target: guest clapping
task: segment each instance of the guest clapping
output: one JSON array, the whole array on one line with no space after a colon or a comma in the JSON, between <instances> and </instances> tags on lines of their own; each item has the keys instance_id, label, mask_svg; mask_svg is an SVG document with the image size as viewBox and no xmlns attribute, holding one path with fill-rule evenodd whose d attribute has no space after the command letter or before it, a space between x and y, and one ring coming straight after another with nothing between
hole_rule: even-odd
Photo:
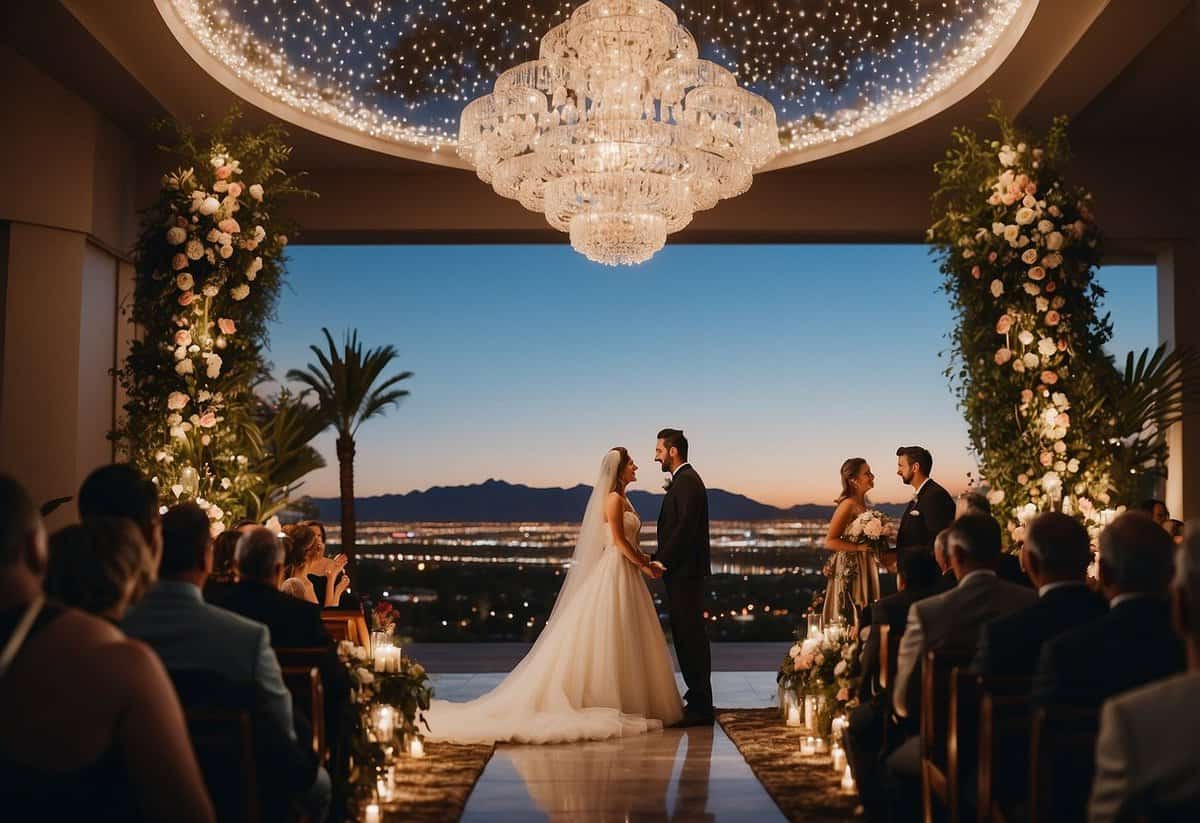
<instances>
[{"instance_id":1,"label":"guest clapping","mask_svg":"<svg viewBox=\"0 0 1200 823\"><path fill-rule=\"evenodd\" d=\"M31 499L15 480L0 475L0 673L0 700L6 720L0 724L0 797L7 820L170 821L213 821L215 816L196 762L178 701L161 662L144 644L127 638L110 623L82 611L45 600L42 591L48 559L45 532ZM131 598L141 571L130 561L123 572L108 570L107 594L94 601L115 615L120 600ZM128 538L99 544L129 548ZM82 687L87 706L80 703Z\"/></svg>"},{"instance_id":2,"label":"guest clapping","mask_svg":"<svg viewBox=\"0 0 1200 823\"><path fill-rule=\"evenodd\" d=\"M325 607L336 607L349 585L349 578L345 575L339 576L346 564L347 558L341 554L331 559L324 557L324 543L316 529L304 524L295 524L284 528L293 545L285 562L285 578L280 591L312 603L320 603ZM309 575L325 578L324 599L319 599ZM330 577L337 581L330 585Z\"/></svg>"}]
</instances>

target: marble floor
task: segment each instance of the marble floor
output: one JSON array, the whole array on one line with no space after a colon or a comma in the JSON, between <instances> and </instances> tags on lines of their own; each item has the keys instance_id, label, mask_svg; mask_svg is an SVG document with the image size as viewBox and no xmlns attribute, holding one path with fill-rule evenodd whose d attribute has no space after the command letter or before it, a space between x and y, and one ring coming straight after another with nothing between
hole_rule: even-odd
<instances>
[{"instance_id":1,"label":"marble floor","mask_svg":"<svg viewBox=\"0 0 1200 823\"><path fill-rule=\"evenodd\" d=\"M718 726L665 731L621 740L547 746L500 745L468 800L462 820L466 823L506 823L510 821L758 821L769 823L784 820L773 800L767 794L731 741ZM715 702L721 708L763 707L775 703L774 673L719 671L712 674ZM457 673L432 676L438 698L461 702L477 697L499 684L503 673Z\"/></svg>"}]
</instances>

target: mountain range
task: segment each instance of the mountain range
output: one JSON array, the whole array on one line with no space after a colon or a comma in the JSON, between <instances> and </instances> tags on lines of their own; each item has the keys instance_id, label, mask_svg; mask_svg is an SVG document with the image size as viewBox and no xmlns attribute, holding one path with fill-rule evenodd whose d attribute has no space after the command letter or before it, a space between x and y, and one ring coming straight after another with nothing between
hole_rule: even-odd
<instances>
[{"instance_id":1,"label":"mountain range","mask_svg":"<svg viewBox=\"0 0 1200 823\"><path fill-rule=\"evenodd\" d=\"M420 521L469 522L571 522L580 520L592 489L582 484L569 488L536 488L489 478L485 483L461 486L433 487L424 491L356 498L356 515L359 522L374 521L412 522ZM762 521L829 519L835 506L809 503L782 508L759 502L740 494L718 489L708 489L710 520ZM656 521L664 495L634 489L628 498L645 521ZM340 518L340 498L311 498L325 522L337 522ZM876 508L894 518L903 512L904 504L876 504Z\"/></svg>"}]
</instances>

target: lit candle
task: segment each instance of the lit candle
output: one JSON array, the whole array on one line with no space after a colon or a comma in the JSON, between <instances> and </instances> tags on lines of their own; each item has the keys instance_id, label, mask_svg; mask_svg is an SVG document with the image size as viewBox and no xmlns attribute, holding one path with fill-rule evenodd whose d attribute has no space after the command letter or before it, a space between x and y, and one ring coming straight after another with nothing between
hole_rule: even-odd
<instances>
[{"instance_id":1,"label":"lit candle","mask_svg":"<svg viewBox=\"0 0 1200 823\"><path fill-rule=\"evenodd\" d=\"M817 701L815 697L806 697L805 701L804 724L806 728L810 730L814 729L817 721Z\"/></svg>"},{"instance_id":2,"label":"lit candle","mask_svg":"<svg viewBox=\"0 0 1200 823\"><path fill-rule=\"evenodd\" d=\"M409 744L409 754L414 758L421 758L425 756L425 753L423 743L420 737L413 736Z\"/></svg>"},{"instance_id":3,"label":"lit candle","mask_svg":"<svg viewBox=\"0 0 1200 823\"><path fill-rule=\"evenodd\" d=\"M395 726L395 711L392 707L384 705L377 708L375 716L375 725L376 739L381 742L384 742L391 739Z\"/></svg>"},{"instance_id":4,"label":"lit candle","mask_svg":"<svg viewBox=\"0 0 1200 823\"><path fill-rule=\"evenodd\" d=\"M835 774L842 774L847 766L847 762L844 749L840 746L835 744L832 749L832 766Z\"/></svg>"},{"instance_id":5,"label":"lit candle","mask_svg":"<svg viewBox=\"0 0 1200 823\"><path fill-rule=\"evenodd\" d=\"M822 737L817 737L815 741L815 754L825 754L828 750L827 741Z\"/></svg>"},{"instance_id":6,"label":"lit candle","mask_svg":"<svg viewBox=\"0 0 1200 823\"><path fill-rule=\"evenodd\" d=\"M800 727L803 723L799 706L793 704L788 707L787 724L790 727Z\"/></svg>"},{"instance_id":7,"label":"lit candle","mask_svg":"<svg viewBox=\"0 0 1200 823\"><path fill-rule=\"evenodd\" d=\"M374 671L379 673L386 672L388 656L388 651L391 647L390 644L382 643L374 649Z\"/></svg>"},{"instance_id":8,"label":"lit candle","mask_svg":"<svg viewBox=\"0 0 1200 823\"><path fill-rule=\"evenodd\" d=\"M804 756L811 756L815 754L815 741L813 737L809 736L803 738L801 746L801 754Z\"/></svg>"},{"instance_id":9,"label":"lit candle","mask_svg":"<svg viewBox=\"0 0 1200 823\"><path fill-rule=\"evenodd\" d=\"M381 819L380 807L376 803L367 804L365 816L365 823L380 823Z\"/></svg>"},{"instance_id":10,"label":"lit candle","mask_svg":"<svg viewBox=\"0 0 1200 823\"><path fill-rule=\"evenodd\" d=\"M843 776L841 782L841 787L843 791L852 792L855 790L855 782L849 766L847 765L844 770Z\"/></svg>"},{"instance_id":11,"label":"lit candle","mask_svg":"<svg viewBox=\"0 0 1200 823\"><path fill-rule=\"evenodd\" d=\"M386 802L392 800L392 788L388 781L384 777L380 777L377 781L377 793L379 800Z\"/></svg>"}]
</instances>

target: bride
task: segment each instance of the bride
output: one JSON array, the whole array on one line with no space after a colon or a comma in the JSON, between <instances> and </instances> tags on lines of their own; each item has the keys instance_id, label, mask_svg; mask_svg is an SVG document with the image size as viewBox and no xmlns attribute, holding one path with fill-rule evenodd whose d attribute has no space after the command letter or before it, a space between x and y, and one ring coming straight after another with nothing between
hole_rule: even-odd
<instances>
[{"instance_id":1,"label":"bride","mask_svg":"<svg viewBox=\"0 0 1200 823\"><path fill-rule=\"evenodd\" d=\"M837 508L830 522L825 542L825 547L834 553L825 571L829 577L822 616L826 624L840 618L848 625L857 625L865 607L881 597L878 569L869 546L845 540L847 530L853 521L868 509L866 495L874 486L874 476L867 461L862 458L851 458L844 462L840 471L842 492L837 501Z\"/></svg>"},{"instance_id":2,"label":"bride","mask_svg":"<svg viewBox=\"0 0 1200 823\"><path fill-rule=\"evenodd\" d=\"M465 704L434 700L425 715L432 739L459 742L508 741L526 743L547 743L604 739L643 733L676 723L682 716L682 704L656 611L642 575L653 576L649 557L639 549L641 522L624 492L636 478L637 467L624 447L616 447L604 455L598 480L589 499L570 567L544 630L524 659L492 692Z\"/></svg>"}]
</instances>

